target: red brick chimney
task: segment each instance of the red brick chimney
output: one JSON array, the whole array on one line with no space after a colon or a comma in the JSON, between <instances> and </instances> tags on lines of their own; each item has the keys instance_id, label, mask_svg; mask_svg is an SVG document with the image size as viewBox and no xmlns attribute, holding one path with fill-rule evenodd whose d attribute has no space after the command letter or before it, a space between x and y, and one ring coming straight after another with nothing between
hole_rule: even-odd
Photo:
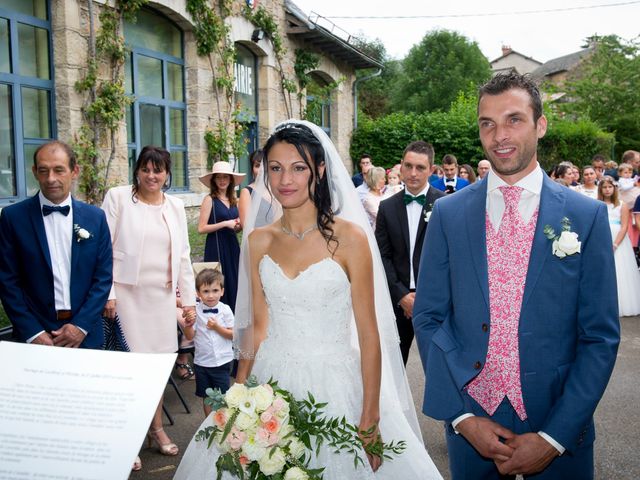
<instances>
[{"instance_id":1,"label":"red brick chimney","mask_svg":"<svg viewBox=\"0 0 640 480\"><path fill-rule=\"evenodd\" d=\"M507 45L503 45L502 48L502 55L505 56L512 52L512 50L511 46Z\"/></svg>"}]
</instances>

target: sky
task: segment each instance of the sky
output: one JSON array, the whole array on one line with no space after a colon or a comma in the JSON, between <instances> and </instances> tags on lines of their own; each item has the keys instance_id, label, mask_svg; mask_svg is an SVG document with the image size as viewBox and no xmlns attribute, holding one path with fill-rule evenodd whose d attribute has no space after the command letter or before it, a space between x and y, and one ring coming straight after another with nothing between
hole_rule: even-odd
<instances>
[{"instance_id":1,"label":"sky","mask_svg":"<svg viewBox=\"0 0 640 480\"><path fill-rule=\"evenodd\" d=\"M374 39L379 37L391 57L401 59L407 54L413 45L418 44L427 32L437 29L453 30L478 43L481 51L490 61L502 56L501 46L507 45L517 52L543 62L580 50L585 38L595 34L601 35L616 34L625 39L629 40L640 36L640 1L620 0L541 0L535 2L519 2L503 0L485 0L481 2L469 0L454 0L447 2L431 2L423 0L393 0L389 1L371 0L292 0L308 15L314 13L326 18L348 34ZM413 18L395 19L359 19L337 18L347 16L404 16ZM414 18L418 16L439 16L458 15L454 18ZM331 26L327 21L319 18L318 23L325 27ZM544 11L538 13L522 14L529 11ZM345 33L335 30L339 36L344 37ZM465 18L459 15L473 15ZM606 7L592 8L598 5Z\"/></svg>"}]
</instances>

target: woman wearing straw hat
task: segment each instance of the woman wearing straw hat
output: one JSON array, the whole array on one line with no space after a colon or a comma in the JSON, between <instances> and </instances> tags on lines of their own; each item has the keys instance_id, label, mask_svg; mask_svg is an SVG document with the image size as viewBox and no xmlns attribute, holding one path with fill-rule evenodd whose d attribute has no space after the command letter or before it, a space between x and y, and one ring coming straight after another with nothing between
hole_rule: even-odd
<instances>
[{"instance_id":1,"label":"woman wearing straw hat","mask_svg":"<svg viewBox=\"0 0 640 480\"><path fill-rule=\"evenodd\" d=\"M199 178L201 182L210 189L210 194L204 198L201 206L198 227L199 233L207 233L204 255L204 262L216 261L220 263L225 279L225 293L221 300L235 310L240 249L236 234L242 228L240 223L235 186L240 184L244 180L245 175L233 171L230 164L224 160L214 163L211 172Z\"/></svg>"}]
</instances>

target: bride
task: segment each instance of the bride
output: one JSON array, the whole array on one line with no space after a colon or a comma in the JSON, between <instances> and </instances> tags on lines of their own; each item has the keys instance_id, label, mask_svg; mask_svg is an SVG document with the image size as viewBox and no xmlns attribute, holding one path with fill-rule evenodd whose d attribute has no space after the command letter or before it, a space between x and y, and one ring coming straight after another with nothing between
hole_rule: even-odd
<instances>
[{"instance_id":1,"label":"bride","mask_svg":"<svg viewBox=\"0 0 640 480\"><path fill-rule=\"evenodd\" d=\"M243 383L251 373L261 382L273 379L299 399L311 392L318 402L327 402L326 416L344 416L364 432L373 428L374 434L363 439L367 443L380 434L384 442L405 440L406 450L388 462L367 454L365 465L355 468L352 455L335 453L324 445L310 463L312 468L323 467L325 480L362 479L441 479L440 475L424 447L400 354L394 314L374 236L350 178L333 144L320 128L306 121L290 120L279 125L265 145L263 176L257 180L249 217L245 223L238 297L252 300L238 303L234 339L241 357L236 380ZM216 451L207 449L206 443L192 440L173 480L197 480L215 477ZM253 230L258 204L266 196L271 196L276 220L270 225ZM208 417L201 428L212 424Z\"/></svg>"}]
</instances>

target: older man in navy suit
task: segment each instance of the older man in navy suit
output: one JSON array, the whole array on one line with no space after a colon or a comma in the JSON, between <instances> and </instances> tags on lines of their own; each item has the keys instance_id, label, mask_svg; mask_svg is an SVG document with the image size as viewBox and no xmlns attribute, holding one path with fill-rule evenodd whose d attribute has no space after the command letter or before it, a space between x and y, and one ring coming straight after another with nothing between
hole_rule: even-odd
<instances>
[{"instance_id":1,"label":"older man in navy suit","mask_svg":"<svg viewBox=\"0 0 640 480\"><path fill-rule=\"evenodd\" d=\"M414 312L414 328L426 376L423 413L445 422L452 478L478 480L512 478L517 474L541 480L593 479L594 411L605 390L615 362L620 335L612 244L605 205L553 183L537 163L537 141L545 134L547 126L538 89L527 76L512 73L496 76L479 90L478 119L481 142L492 167L487 178L435 203L424 242L428 255L422 255Z\"/></svg>"},{"instance_id":2,"label":"older man in navy suit","mask_svg":"<svg viewBox=\"0 0 640 480\"><path fill-rule=\"evenodd\" d=\"M100 348L103 342L102 314L112 283L112 251L109 230L102 210L73 199L70 194L73 181L78 176L79 170L74 153L64 142L52 141L38 148L34 155L33 173L40 186L40 192L33 197L3 209L0 218L0 297L14 329L14 335L22 342L69 347Z\"/></svg>"}]
</instances>

